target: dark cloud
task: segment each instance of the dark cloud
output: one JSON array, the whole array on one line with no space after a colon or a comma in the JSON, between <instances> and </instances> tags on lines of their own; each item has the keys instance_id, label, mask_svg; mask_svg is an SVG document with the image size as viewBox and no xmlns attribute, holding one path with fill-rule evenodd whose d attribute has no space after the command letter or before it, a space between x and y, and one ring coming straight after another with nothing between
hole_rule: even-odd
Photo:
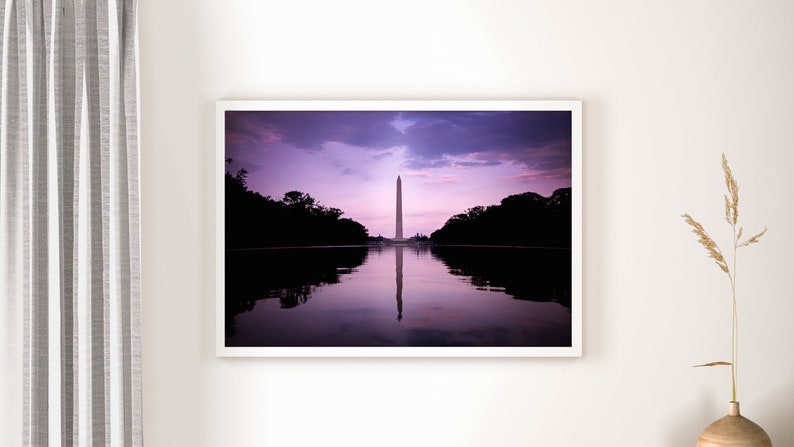
<instances>
[{"instance_id":1,"label":"dark cloud","mask_svg":"<svg viewBox=\"0 0 794 447\"><path fill-rule=\"evenodd\" d=\"M287 111L228 111L226 117L226 137L227 147L239 145L265 145L278 142L309 151L320 151L325 143L336 142L359 147L381 150L404 145L407 149L405 167L413 169L454 166L465 167L489 166L506 163L520 163L532 170L557 170L570 167L571 141L571 113L565 111Z\"/></svg>"},{"instance_id":2,"label":"dark cloud","mask_svg":"<svg viewBox=\"0 0 794 447\"><path fill-rule=\"evenodd\" d=\"M485 165L501 163L512 159L526 164L536 162L540 158L551 155L556 159L548 161L556 166L563 159L570 163L571 113L566 111L513 111L509 112L405 112L401 118L416 123L405 128L405 140L413 159L413 168L429 166L446 156L459 156L472 155ZM554 154L549 153L550 148L556 149Z\"/></svg>"},{"instance_id":3,"label":"dark cloud","mask_svg":"<svg viewBox=\"0 0 794 447\"><path fill-rule=\"evenodd\" d=\"M339 171L340 175L347 176L351 176L356 174L355 170L349 167L347 167L339 166Z\"/></svg>"},{"instance_id":4,"label":"dark cloud","mask_svg":"<svg viewBox=\"0 0 794 447\"><path fill-rule=\"evenodd\" d=\"M227 147L232 146L258 144L276 141L278 138L275 127L259 119L258 112L236 111L225 111L225 142Z\"/></svg>"},{"instance_id":5,"label":"dark cloud","mask_svg":"<svg viewBox=\"0 0 794 447\"><path fill-rule=\"evenodd\" d=\"M435 159L430 159L420 156L422 155L413 153L408 155L403 164L405 168L412 169L421 169L444 168L454 166L454 161L443 157Z\"/></svg>"},{"instance_id":6,"label":"dark cloud","mask_svg":"<svg viewBox=\"0 0 794 447\"><path fill-rule=\"evenodd\" d=\"M380 149L390 148L398 144L401 134L390 123L397 116L397 112L365 111L242 111L238 112L227 112L226 120L227 142L231 132L233 138L250 139L264 133L268 137L297 148L312 151L320 150L325 142L338 142L353 146ZM261 138L261 142L268 142L267 138Z\"/></svg>"}]
</instances>

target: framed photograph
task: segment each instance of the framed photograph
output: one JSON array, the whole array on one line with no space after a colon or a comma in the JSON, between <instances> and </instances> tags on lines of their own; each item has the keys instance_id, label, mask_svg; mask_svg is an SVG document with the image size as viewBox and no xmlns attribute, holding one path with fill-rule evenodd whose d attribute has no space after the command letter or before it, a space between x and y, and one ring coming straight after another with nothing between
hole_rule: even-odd
<instances>
[{"instance_id":1,"label":"framed photograph","mask_svg":"<svg viewBox=\"0 0 794 447\"><path fill-rule=\"evenodd\" d=\"M321 357L410 357L433 356L481 357L534 356L575 357L582 353L582 162L582 114L580 101L364 101L217 101L216 108L217 313L216 350L218 356Z\"/></svg>"}]
</instances>

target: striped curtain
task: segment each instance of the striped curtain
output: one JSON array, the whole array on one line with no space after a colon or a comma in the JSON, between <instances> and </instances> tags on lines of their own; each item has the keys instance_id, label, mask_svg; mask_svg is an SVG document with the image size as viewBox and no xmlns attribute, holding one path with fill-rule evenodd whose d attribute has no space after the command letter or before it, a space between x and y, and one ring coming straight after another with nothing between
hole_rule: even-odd
<instances>
[{"instance_id":1,"label":"striped curtain","mask_svg":"<svg viewBox=\"0 0 794 447\"><path fill-rule=\"evenodd\" d=\"M0 446L142 446L140 283L138 94L136 0L0 0L0 33L2 37L0 81L0 357Z\"/></svg>"}]
</instances>

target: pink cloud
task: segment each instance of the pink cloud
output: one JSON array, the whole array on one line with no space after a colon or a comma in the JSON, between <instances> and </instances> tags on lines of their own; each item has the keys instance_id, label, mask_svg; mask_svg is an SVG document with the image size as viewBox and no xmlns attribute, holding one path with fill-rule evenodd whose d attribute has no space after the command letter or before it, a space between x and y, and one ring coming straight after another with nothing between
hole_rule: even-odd
<instances>
[{"instance_id":1,"label":"pink cloud","mask_svg":"<svg viewBox=\"0 0 794 447\"><path fill-rule=\"evenodd\" d=\"M407 172L401 172L400 175L402 177L429 177L430 173L426 171L409 171Z\"/></svg>"},{"instance_id":2,"label":"pink cloud","mask_svg":"<svg viewBox=\"0 0 794 447\"><path fill-rule=\"evenodd\" d=\"M509 178L523 182L532 182L540 180L550 180L569 179L571 176L571 168L559 168L552 170L534 171L511 177Z\"/></svg>"},{"instance_id":3,"label":"pink cloud","mask_svg":"<svg viewBox=\"0 0 794 447\"><path fill-rule=\"evenodd\" d=\"M461 182L460 178L454 175L441 175L443 176L428 179L420 181L419 183L424 184L444 184L459 183Z\"/></svg>"},{"instance_id":4,"label":"pink cloud","mask_svg":"<svg viewBox=\"0 0 794 447\"><path fill-rule=\"evenodd\" d=\"M277 142L282 140L281 135L274 129L258 122L252 114L228 112L226 117L233 116L233 119L227 119L226 128L225 141L227 145L246 144L259 144Z\"/></svg>"}]
</instances>

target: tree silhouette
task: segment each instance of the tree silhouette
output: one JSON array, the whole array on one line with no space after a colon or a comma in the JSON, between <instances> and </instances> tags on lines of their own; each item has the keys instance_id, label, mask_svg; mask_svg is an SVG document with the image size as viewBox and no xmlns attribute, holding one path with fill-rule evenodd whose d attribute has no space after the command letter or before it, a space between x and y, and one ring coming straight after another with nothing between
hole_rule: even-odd
<instances>
[{"instance_id":1,"label":"tree silhouette","mask_svg":"<svg viewBox=\"0 0 794 447\"><path fill-rule=\"evenodd\" d=\"M233 175L227 171L225 175L225 248L257 248L287 246L328 245L343 245L362 244L366 242L368 233L365 227L352 219L340 217L345 213L337 208L321 206L311 195L297 190L287 192L281 200L276 200L249 189L247 185L247 171L242 169Z\"/></svg>"},{"instance_id":2,"label":"tree silhouette","mask_svg":"<svg viewBox=\"0 0 794 447\"><path fill-rule=\"evenodd\" d=\"M314 208L317 201L309 195L305 193L298 191L290 191L284 194L282 201L283 203L288 206L304 210L310 210Z\"/></svg>"},{"instance_id":3,"label":"tree silhouette","mask_svg":"<svg viewBox=\"0 0 794 447\"><path fill-rule=\"evenodd\" d=\"M433 242L440 244L486 245L506 245L548 247L571 247L571 219L572 213L571 188L560 188L547 198L533 192L527 192L509 196L501 200L499 205L473 207L460 214L451 216L442 228L433 232L430 237Z\"/></svg>"}]
</instances>

